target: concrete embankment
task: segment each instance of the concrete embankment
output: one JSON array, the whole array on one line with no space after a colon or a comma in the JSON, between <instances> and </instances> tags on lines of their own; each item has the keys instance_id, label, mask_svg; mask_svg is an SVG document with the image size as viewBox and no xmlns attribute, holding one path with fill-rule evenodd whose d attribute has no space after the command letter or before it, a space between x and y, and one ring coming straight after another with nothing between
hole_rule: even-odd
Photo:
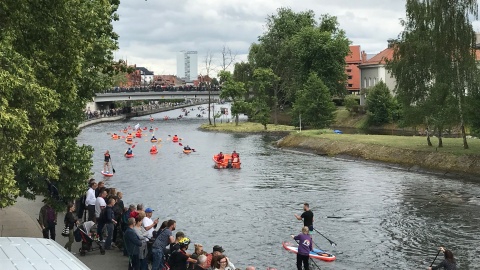
<instances>
[{"instance_id":1,"label":"concrete embankment","mask_svg":"<svg viewBox=\"0 0 480 270\"><path fill-rule=\"evenodd\" d=\"M296 134L292 134L285 137L276 143L279 148L287 148L315 153L315 154L352 159L356 159L380 162L387 164L393 164L410 171L424 172L428 172L452 176L466 176L480 179L480 155L455 155L450 153L440 152L429 152L407 149L396 148L382 145L368 144L359 143L344 141L338 141L322 138L309 137Z\"/></svg>"},{"instance_id":2,"label":"concrete embankment","mask_svg":"<svg viewBox=\"0 0 480 270\"><path fill-rule=\"evenodd\" d=\"M121 116L104 117L88 120L80 124L79 123L79 128L81 129L86 127L92 125L104 122L111 122L126 119L126 115L119 115Z\"/></svg>"}]
</instances>

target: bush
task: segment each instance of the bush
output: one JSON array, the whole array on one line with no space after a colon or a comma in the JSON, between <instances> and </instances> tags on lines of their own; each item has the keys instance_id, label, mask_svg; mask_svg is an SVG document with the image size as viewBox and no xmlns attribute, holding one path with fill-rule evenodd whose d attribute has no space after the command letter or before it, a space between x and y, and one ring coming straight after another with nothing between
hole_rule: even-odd
<instances>
[{"instance_id":1,"label":"bush","mask_svg":"<svg viewBox=\"0 0 480 270\"><path fill-rule=\"evenodd\" d=\"M387 85L382 81L381 81L372 88L369 92L367 96L368 114L368 126L380 126L389 123L393 120L393 115L394 105L393 98Z\"/></svg>"},{"instance_id":2,"label":"bush","mask_svg":"<svg viewBox=\"0 0 480 270\"><path fill-rule=\"evenodd\" d=\"M344 101L344 105L349 112L351 113L353 108L355 105L359 105L359 99L358 99L353 95L349 95L345 97Z\"/></svg>"}]
</instances>

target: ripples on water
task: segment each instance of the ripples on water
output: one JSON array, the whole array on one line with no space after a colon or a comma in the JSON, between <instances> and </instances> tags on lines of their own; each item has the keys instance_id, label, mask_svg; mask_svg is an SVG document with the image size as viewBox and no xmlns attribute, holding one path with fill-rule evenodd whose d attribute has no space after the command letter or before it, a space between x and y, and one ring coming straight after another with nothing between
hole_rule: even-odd
<instances>
[{"instance_id":1,"label":"ripples on water","mask_svg":"<svg viewBox=\"0 0 480 270\"><path fill-rule=\"evenodd\" d=\"M317 244L337 255L337 261L332 263L315 261L323 269L426 269L436 255L436 248L442 244L454 251L461 269L477 269L480 262L478 257L480 189L478 183L402 171L368 163L347 161L279 150L271 146L272 138L256 135L245 135L204 132L196 130L201 122L195 119L176 121L161 121L149 122L147 118L139 118L126 122L106 123L85 128L78 138L79 142L92 145L95 149L93 170L98 181L104 178L98 173L102 168L103 152L109 148L117 174L111 178L106 178L107 184L124 192L124 203L141 203L156 210L153 216L165 220L171 218L177 220L177 229L183 231L196 243L203 243L208 253L213 245L221 244L237 267L244 268L249 264L256 265L260 270L272 265L282 269L295 269L295 255L282 250L281 242L300 231L302 224L292 216L301 212L303 202L309 202L315 214L315 227L338 245L335 249L319 235L313 235ZM118 132L127 125L134 126L137 122L144 126L160 127L155 136L164 140L157 156L148 153L151 143L142 138L134 149L135 157L127 160L121 155L129 147L122 140L112 141L106 132ZM242 170L216 170L212 168L212 155L220 151L229 152L235 149L241 154ZM180 146L165 139L176 134L197 151L189 155L183 154ZM179 111L166 113L171 116L179 115ZM154 118L162 119L164 114L157 114Z\"/></svg>"}]
</instances>

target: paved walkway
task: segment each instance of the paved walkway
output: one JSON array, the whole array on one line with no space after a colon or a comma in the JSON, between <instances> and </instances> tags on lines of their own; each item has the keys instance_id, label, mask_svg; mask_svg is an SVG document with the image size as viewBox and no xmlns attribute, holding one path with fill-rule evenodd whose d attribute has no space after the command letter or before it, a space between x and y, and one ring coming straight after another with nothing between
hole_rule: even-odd
<instances>
[{"instance_id":1,"label":"paved walkway","mask_svg":"<svg viewBox=\"0 0 480 270\"><path fill-rule=\"evenodd\" d=\"M42 237L42 233L37 220L40 209L43 205L41 196L34 201L22 198L18 198L17 203L13 206L8 207L0 210L0 237ZM81 242L74 242L72 246L72 251L77 253L75 256L81 260L85 264L92 269L97 269L101 270L110 269L128 269L128 258L123 256L123 254L119 249L107 250L105 255L101 255L98 250L86 254L86 256L80 256L78 251L81 246ZM64 213L59 213L57 218L58 224L56 227L56 240L60 245L64 246L69 239L62 236Z\"/></svg>"}]
</instances>

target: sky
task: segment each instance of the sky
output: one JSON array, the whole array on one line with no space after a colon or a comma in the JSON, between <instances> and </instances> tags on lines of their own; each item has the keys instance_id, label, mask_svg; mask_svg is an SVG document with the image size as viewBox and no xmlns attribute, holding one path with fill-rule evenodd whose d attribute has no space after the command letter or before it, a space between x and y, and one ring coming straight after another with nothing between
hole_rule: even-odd
<instances>
[{"instance_id":1,"label":"sky","mask_svg":"<svg viewBox=\"0 0 480 270\"><path fill-rule=\"evenodd\" d=\"M375 54L386 48L388 39L397 37L402 30L399 20L405 16L405 0L237 0L122 0L118 12L120 20L114 23L114 29L119 35L119 50L115 52L115 59L126 59L129 64L146 67L157 75L176 74L176 54L181 50L198 51L198 72L205 75L205 60L207 53L213 54L212 66L220 66L221 49L225 46L237 55L236 61L246 61L250 45L258 40L258 36L265 32L266 17L275 13L279 7L288 7L297 12L309 10L313 10L317 18L326 13L337 17L340 25L353 45L359 45L366 53Z\"/></svg>"}]
</instances>

